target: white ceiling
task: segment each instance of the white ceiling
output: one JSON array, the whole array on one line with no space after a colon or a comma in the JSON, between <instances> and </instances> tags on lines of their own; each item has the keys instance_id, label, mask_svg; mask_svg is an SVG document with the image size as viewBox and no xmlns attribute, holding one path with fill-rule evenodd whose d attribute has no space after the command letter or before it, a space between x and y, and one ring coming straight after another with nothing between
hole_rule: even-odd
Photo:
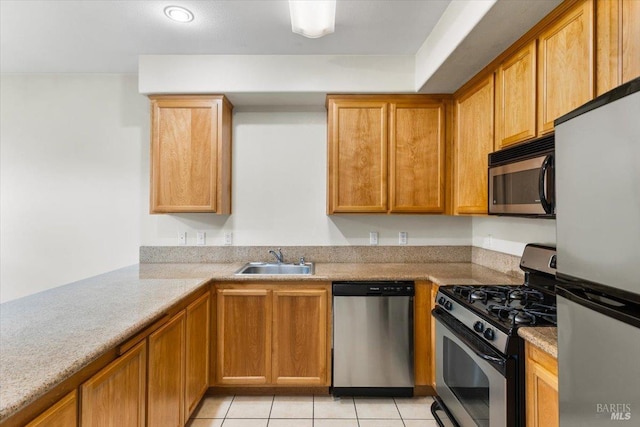
<instances>
[{"instance_id":1,"label":"white ceiling","mask_svg":"<svg viewBox=\"0 0 640 427\"><path fill-rule=\"evenodd\" d=\"M0 6L0 59L2 72L137 72L139 54L296 54L395 55L415 54L449 4L449 0L337 0L335 33L318 39L308 39L292 33L287 0L236 0L214 1L177 0L159 1L71 0L66 1L38 0L1 1ZM163 15L163 8L169 5L180 5L192 10L196 20L187 24L172 22Z\"/></svg>"},{"instance_id":2,"label":"white ceiling","mask_svg":"<svg viewBox=\"0 0 640 427\"><path fill-rule=\"evenodd\" d=\"M0 72L30 73L123 72L138 73L138 55L321 55L415 55L434 29L441 34L449 34L448 28L437 27L438 21L452 0L337 0L335 33L318 39L308 39L291 32L288 0L164 0L0 0ZM490 9L471 30L462 30L455 18L452 25L467 34L432 74L427 76L419 91L429 93L452 93L534 25L563 0L454 0L454 6L476 1L488 2ZM164 17L163 10L168 4L188 7L195 15L195 21L187 24L175 23ZM451 37L444 37L442 42L451 41Z\"/></svg>"}]
</instances>

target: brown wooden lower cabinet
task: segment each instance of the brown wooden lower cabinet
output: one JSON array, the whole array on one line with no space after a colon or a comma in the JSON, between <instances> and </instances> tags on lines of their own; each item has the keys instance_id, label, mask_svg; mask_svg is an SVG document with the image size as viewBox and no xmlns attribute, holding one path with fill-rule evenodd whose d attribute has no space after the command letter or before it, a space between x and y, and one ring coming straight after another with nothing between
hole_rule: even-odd
<instances>
[{"instance_id":1,"label":"brown wooden lower cabinet","mask_svg":"<svg viewBox=\"0 0 640 427\"><path fill-rule=\"evenodd\" d=\"M273 309L272 382L281 385L314 385L321 386L327 384L327 359L328 337L327 317L328 289L281 289L273 291Z\"/></svg>"},{"instance_id":2,"label":"brown wooden lower cabinet","mask_svg":"<svg viewBox=\"0 0 640 427\"><path fill-rule=\"evenodd\" d=\"M185 423L198 404L200 400L208 388L209 366L210 326L210 293L208 292L189 305L186 309L185 378L185 402L184 406L185 410L184 419Z\"/></svg>"},{"instance_id":3,"label":"brown wooden lower cabinet","mask_svg":"<svg viewBox=\"0 0 640 427\"><path fill-rule=\"evenodd\" d=\"M184 426L184 378L185 356L185 312L181 311L159 329L151 334L148 339L148 371L147 418L149 426Z\"/></svg>"},{"instance_id":4,"label":"brown wooden lower cabinet","mask_svg":"<svg viewBox=\"0 0 640 427\"><path fill-rule=\"evenodd\" d=\"M432 320L430 311L432 306L431 301L431 288L432 284L429 282L415 282L414 312L414 373L416 386L431 386L433 382L431 371L431 360L433 353L431 350L431 340L430 333L432 325Z\"/></svg>"},{"instance_id":5,"label":"brown wooden lower cabinet","mask_svg":"<svg viewBox=\"0 0 640 427\"><path fill-rule=\"evenodd\" d=\"M293 386L328 386L330 382L330 284L312 285L300 283L290 284L275 283L257 284L221 284L216 287L216 345L217 349L216 372L216 384L241 386L264 385Z\"/></svg>"},{"instance_id":6,"label":"brown wooden lower cabinet","mask_svg":"<svg viewBox=\"0 0 640 427\"><path fill-rule=\"evenodd\" d=\"M105 427L135 426L145 427L146 368L146 358L147 350L146 341L143 341L107 366L80 386L81 404L81 427L91 427L96 426Z\"/></svg>"},{"instance_id":7,"label":"brown wooden lower cabinet","mask_svg":"<svg viewBox=\"0 0 640 427\"><path fill-rule=\"evenodd\" d=\"M78 401L77 396L77 391L75 390L61 399L55 404L35 419L25 426L28 427L70 427L78 425L77 415L78 409L77 405Z\"/></svg>"},{"instance_id":8,"label":"brown wooden lower cabinet","mask_svg":"<svg viewBox=\"0 0 640 427\"><path fill-rule=\"evenodd\" d=\"M526 351L526 423L527 427L553 427L559 425L558 377L557 364L557 360L535 346L527 342L525 345Z\"/></svg>"}]
</instances>

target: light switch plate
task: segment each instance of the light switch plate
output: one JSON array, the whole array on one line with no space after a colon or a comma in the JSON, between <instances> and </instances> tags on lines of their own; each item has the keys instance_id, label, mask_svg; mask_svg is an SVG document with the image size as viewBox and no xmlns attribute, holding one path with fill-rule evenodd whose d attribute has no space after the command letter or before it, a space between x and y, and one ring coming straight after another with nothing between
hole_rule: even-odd
<instances>
[{"instance_id":1,"label":"light switch plate","mask_svg":"<svg viewBox=\"0 0 640 427\"><path fill-rule=\"evenodd\" d=\"M372 231L370 233L370 245L378 245L378 232Z\"/></svg>"},{"instance_id":2,"label":"light switch plate","mask_svg":"<svg viewBox=\"0 0 640 427\"><path fill-rule=\"evenodd\" d=\"M178 244L181 245L186 245L187 238L187 234L186 231L182 231L178 233Z\"/></svg>"},{"instance_id":3,"label":"light switch plate","mask_svg":"<svg viewBox=\"0 0 640 427\"><path fill-rule=\"evenodd\" d=\"M197 245L202 246L206 244L206 233L203 231L199 231L198 233L197 231L196 244Z\"/></svg>"},{"instance_id":4,"label":"light switch plate","mask_svg":"<svg viewBox=\"0 0 640 427\"><path fill-rule=\"evenodd\" d=\"M402 245L407 245L408 239L408 233L403 231L399 232L399 244Z\"/></svg>"},{"instance_id":5,"label":"light switch plate","mask_svg":"<svg viewBox=\"0 0 640 427\"><path fill-rule=\"evenodd\" d=\"M224 245L227 246L231 246L233 241L233 236L232 232L225 232L224 235Z\"/></svg>"}]
</instances>

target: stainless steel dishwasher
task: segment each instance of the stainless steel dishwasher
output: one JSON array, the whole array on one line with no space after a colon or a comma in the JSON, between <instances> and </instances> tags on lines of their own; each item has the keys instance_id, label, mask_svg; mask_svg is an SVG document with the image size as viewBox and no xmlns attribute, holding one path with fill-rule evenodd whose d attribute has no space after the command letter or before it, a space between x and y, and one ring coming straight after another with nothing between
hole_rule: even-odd
<instances>
[{"instance_id":1,"label":"stainless steel dishwasher","mask_svg":"<svg viewBox=\"0 0 640 427\"><path fill-rule=\"evenodd\" d=\"M415 291L413 282L333 282L333 371L332 394L336 396L412 396L414 383L413 364L413 300Z\"/></svg>"}]
</instances>

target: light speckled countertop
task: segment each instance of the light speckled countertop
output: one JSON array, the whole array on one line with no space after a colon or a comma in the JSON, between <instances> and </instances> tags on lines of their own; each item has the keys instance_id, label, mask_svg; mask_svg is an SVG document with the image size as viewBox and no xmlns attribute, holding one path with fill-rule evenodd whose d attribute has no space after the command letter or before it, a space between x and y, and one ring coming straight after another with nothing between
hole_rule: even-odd
<instances>
[{"instance_id":1,"label":"light speckled countertop","mask_svg":"<svg viewBox=\"0 0 640 427\"><path fill-rule=\"evenodd\" d=\"M518 334L527 341L546 352L555 358L557 358L557 327L522 327L518 329Z\"/></svg>"},{"instance_id":2,"label":"light speckled countertop","mask_svg":"<svg viewBox=\"0 0 640 427\"><path fill-rule=\"evenodd\" d=\"M233 274L243 263L223 264L140 264L49 290L0 305L0 422L14 414L112 348L116 347L163 315L169 308L199 289L209 281L302 281L367 280L429 280L440 285L455 284L521 284L521 278L506 275L472 263L350 264L316 264L315 276L260 276L240 277Z\"/></svg>"}]
</instances>

